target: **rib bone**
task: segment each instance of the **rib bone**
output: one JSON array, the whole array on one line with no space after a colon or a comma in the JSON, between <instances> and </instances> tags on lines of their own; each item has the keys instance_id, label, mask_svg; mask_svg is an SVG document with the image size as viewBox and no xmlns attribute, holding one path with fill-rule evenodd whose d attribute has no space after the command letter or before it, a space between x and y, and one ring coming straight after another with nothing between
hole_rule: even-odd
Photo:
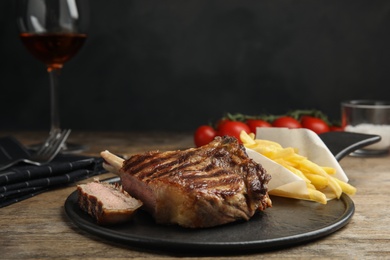
<instances>
[{"instance_id":1,"label":"rib bone","mask_svg":"<svg viewBox=\"0 0 390 260\"><path fill-rule=\"evenodd\" d=\"M111 172L120 176L120 169L121 169L123 165L124 159L121 158L110 152L106 150L100 153L101 157L106 161L103 164L103 168L110 172Z\"/></svg>"}]
</instances>

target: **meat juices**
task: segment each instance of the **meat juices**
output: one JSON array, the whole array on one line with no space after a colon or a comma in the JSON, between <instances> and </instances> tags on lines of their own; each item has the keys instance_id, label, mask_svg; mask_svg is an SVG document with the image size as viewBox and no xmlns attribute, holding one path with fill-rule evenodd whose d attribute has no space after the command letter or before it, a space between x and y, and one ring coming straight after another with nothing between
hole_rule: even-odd
<instances>
[{"instance_id":1,"label":"meat juices","mask_svg":"<svg viewBox=\"0 0 390 260\"><path fill-rule=\"evenodd\" d=\"M249 220L257 210L263 210L272 205L268 195L267 185L271 177L262 166L248 157L243 146L233 137L223 136L225 137L217 137L209 144L201 147L178 151L159 152L155 151L134 155L123 163L123 167L119 171L123 188L132 196L142 201L145 209L153 215L157 223L166 224L177 224L184 227L195 228L202 228L220 225L239 220Z\"/></svg>"}]
</instances>

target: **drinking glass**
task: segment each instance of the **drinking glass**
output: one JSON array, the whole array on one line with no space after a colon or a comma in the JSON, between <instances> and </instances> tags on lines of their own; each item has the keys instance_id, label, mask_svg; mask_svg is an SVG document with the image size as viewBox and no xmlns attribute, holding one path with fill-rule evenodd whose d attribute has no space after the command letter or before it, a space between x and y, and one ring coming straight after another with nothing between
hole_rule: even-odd
<instances>
[{"instance_id":1,"label":"drinking glass","mask_svg":"<svg viewBox=\"0 0 390 260\"><path fill-rule=\"evenodd\" d=\"M17 0L17 23L21 40L28 51L36 58L45 64L50 78L50 116L51 122L50 131L50 135L55 135L61 131L60 123L58 99L59 75L63 65L77 53L85 42L87 36L86 32L88 27L89 11L88 0ZM83 145L67 144L63 149L69 152L83 150Z\"/></svg>"}]
</instances>

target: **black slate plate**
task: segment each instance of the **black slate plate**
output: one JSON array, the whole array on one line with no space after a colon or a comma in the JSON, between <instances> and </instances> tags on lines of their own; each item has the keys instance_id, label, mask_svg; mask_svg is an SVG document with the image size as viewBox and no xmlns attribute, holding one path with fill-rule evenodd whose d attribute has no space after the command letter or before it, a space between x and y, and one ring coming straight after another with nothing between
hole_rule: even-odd
<instances>
[{"instance_id":1,"label":"black slate plate","mask_svg":"<svg viewBox=\"0 0 390 260\"><path fill-rule=\"evenodd\" d=\"M77 226L86 231L109 241L118 242L133 247L137 247L145 249L163 251L174 254L189 254L194 255L217 254L236 254L246 252L259 252L272 249L290 246L311 241L325 236L336 231L346 225L354 213L354 203L348 196L343 195L340 200L333 200L324 205L313 202L276 197L272 197L273 207L258 213L249 222L239 222L207 229L190 229L174 226L156 225L149 214L141 210L137 212L131 222L114 226L106 227L97 225L92 218L80 209L77 204L77 192L75 191L67 199L65 203L65 210L67 215Z\"/></svg>"},{"instance_id":2,"label":"black slate plate","mask_svg":"<svg viewBox=\"0 0 390 260\"><path fill-rule=\"evenodd\" d=\"M212 254L224 255L229 254L241 254L245 252L258 252L292 246L312 241L328 235L345 226L353 216L355 209L353 201L345 194L338 200L331 200L325 205L313 202L279 197L272 197L273 207L258 213L249 222L238 222L207 229L188 229L177 226L167 226L155 224L153 218L147 213L141 210L137 212L131 222L115 226L106 227L97 225L92 218L80 209L77 204L77 192L75 191L67 199L65 203L65 211L69 218L80 228L96 236L132 247L162 251L174 254L207 255ZM358 149L381 140L380 136L342 132L331 132L320 135L321 138L338 160Z\"/></svg>"}]
</instances>

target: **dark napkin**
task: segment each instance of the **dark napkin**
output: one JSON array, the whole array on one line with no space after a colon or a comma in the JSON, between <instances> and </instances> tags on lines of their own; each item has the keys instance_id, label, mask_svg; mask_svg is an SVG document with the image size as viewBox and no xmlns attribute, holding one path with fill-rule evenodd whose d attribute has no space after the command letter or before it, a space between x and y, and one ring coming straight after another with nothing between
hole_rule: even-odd
<instances>
[{"instance_id":1,"label":"dark napkin","mask_svg":"<svg viewBox=\"0 0 390 260\"><path fill-rule=\"evenodd\" d=\"M103 158L89 157L78 155L67 155L59 154L53 161L42 166L38 166L23 164L19 164L8 169L0 171L0 208L4 207L23 200L29 198L46 191L97 175L107 172L102 166Z\"/></svg>"}]
</instances>

